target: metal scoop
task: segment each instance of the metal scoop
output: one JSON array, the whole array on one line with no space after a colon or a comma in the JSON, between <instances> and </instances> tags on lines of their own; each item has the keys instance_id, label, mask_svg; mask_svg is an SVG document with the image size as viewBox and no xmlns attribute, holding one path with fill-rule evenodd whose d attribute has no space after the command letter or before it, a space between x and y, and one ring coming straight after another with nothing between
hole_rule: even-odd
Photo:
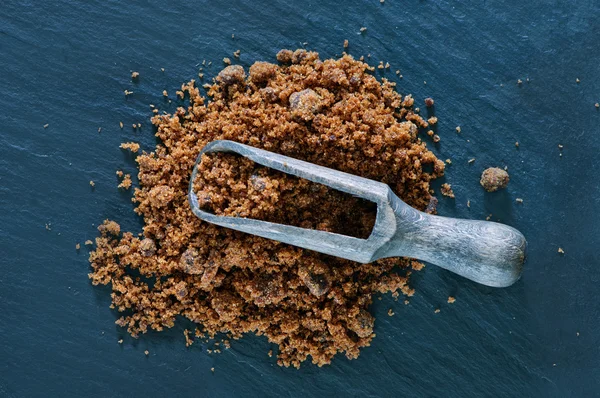
<instances>
[{"instance_id":1,"label":"metal scoop","mask_svg":"<svg viewBox=\"0 0 600 398\"><path fill-rule=\"evenodd\" d=\"M361 263L368 263L381 258L400 256L414 258L434 264L479 283L494 287L508 287L519 279L526 256L526 240L520 232L512 227L494 222L458 219L431 215L414 209L398 198L386 184L349 174L231 141L221 140L208 143L198 156L191 178L188 197L193 213L202 220L221 226ZM203 153L226 152L239 154L261 165L324 185L376 203L377 207L376 221L368 240L327 232L244 218L220 216L201 210L193 185Z\"/></svg>"}]
</instances>

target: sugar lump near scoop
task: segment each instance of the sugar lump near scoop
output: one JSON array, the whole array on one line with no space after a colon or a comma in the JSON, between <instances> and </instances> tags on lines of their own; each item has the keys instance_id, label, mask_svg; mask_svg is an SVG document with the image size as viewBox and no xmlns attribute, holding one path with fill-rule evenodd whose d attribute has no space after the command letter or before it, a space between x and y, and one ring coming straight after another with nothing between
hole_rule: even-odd
<instances>
[{"instance_id":1,"label":"sugar lump near scoop","mask_svg":"<svg viewBox=\"0 0 600 398\"><path fill-rule=\"evenodd\" d=\"M510 180L509 175L505 170L496 167L492 167L485 170L482 174L481 178L480 183L485 190L489 192L494 192L500 189L506 188Z\"/></svg>"}]
</instances>

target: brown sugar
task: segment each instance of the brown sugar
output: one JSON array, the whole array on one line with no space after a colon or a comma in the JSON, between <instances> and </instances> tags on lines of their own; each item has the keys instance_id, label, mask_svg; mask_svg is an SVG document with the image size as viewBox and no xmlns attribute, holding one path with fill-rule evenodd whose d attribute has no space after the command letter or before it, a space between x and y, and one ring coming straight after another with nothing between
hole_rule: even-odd
<instances>
[{"instance_id":1,"label":"brown sugar","mask_svg":"<svg viewBox=\"0 0 600 398\"><path fill-rule=\"evenodd\" d=\"M120 148L125 149L127 149L134 153L136 153L139 151L140 147L141 146L137 143L133 142L128 142L126 143L122 143L120 146Z\"/></svg>"},{"instance_id":2,"label":"brown sugar","mask_svg":"<svg viewBox=\"0 0 600 398\"><path fill-rule=\"evenodd\" d=\"M441 185L441 191L442 195L452 198L455 198L455 195L452 189L450 184L446 183L445 183Z\"/></svg>"},{"instance_id":3,"label":"brown sugar","mask_svg":"<svg viewBox=\"0 0 600 398\"><path fill-rule=\"evenodd\" d=\"M261 84L266 83L276 75L278 70L278 66L267 62L255 62L249 69L249 73L251 81L256 84ZM221 81L226 84L243 83L245 77L245 73L242 67L235 67L227 68L223 71L224 72L219 74ZM229 75L229 79L225 77Z\"/></svg>"},{"instance_id":4,"label":"brown sugar","mask_svg":"<svg viewBox=\"0 0 600 398\"><path fill-rule=\"evenodd\" d=\"M368 65L345 55L339 59L320 60L315 52L282 50L277 56L282 65L268 64L250 68L248 77L241 66L229 66L222 71L203 99L193 81L182 88L187 98L173 115L155 115L152 120L160 142L153 152L137 155L139 186L134 192L135 212L144 218L143 236L109 227L105 221L90 257L92 283L112 286L112 305L121 315L117 322L135 337L150 330L160 331L174 326L178 316L195 323L209 338L223 332L230 339L240 339L246 332L264 336L276 346L279 365L297 367L307 359L320 366L329 363L338 352L354 359L374 337L374 317L368 312L375 293L400 292L406 296L415 294L408 284L409 273L420 267L403 258L388 258L365 265L227 229L199 220L190 210L187 195L190 175L198 153L210 140L229 139L386 183L405 203L424 211L431 202L430 181L444 174L444 166L418 137L418 131L427 123L413 111L411 97L403 100L390 81L373 76ZM359 235L368 229L370 209L366 205L318 187L309 198L311 186L244 162L215 156L206 158L204 181L211 183L197 189L207 194L201 199L216 211L241 211L278 222L286 220L325 230L338 228ZM298 199L293 196L288 187L300 187ZM295 214L287 215L279 209L291 211ZM333 197L339 202L327 203Z\"/></svg>"},{"instance_id":5,"label":"brown sugar","mask_svg":"<svg viewBox=\"0 0 600 398\"><path fill-rule=\"evenodd\" d=\"M118 186L118 188L122 188L126 190L130 188L132 184L131 175L129 174L125 174L122 181L121 182Z\"/></svg>"},{"instance_id":6,"label":"brown sugar","mask_svg":"<svg viewBox=\"0 0 600 398\"><path fill-rule=\"evenodd\" d=\"M318 113L321 107L322 99L316 92L311 89L305 89L291 94L289 98L289 108L293 117L308 121L313 119L315 114Z\"/></svg>"},{"instance_id":7,"label":"brown sugar","mask_svg":"<svg viewBox=\"0 0 600 398\"><path fill-rule=\"evenodd\" d=\"M216 79L218 83L225 87L228 87L235 84L239 85L244 84L246 75L242 66L238 65L232 65L223 69L218 75Z\"/></svg>"},{"instance_id":8,"label":"brown sugar","mask_svg":"<svg viewBox=\"0 0 600 398\"><path fill-rule=\"evenodd\" d=\"M114 235L118 235L120 232L120 225L118 224L114 221L109 220L105 220L98 228L98 229L101 233L105 232Z\"/></svg>"},{"instance_id":9,"label":"brown sugar","mask_svg":"<svg viewBox=\"0 0 600 398\"><path fill-rule=\"evenodd\" d=\"M187 329L185 329L183 333L184 333L184 335L186 343L186 347L192 346L194 342L193 338L190 337L190 331Z\"/></svg>"},{"instance_id":10,"label":"brown sugar","mask_svg":"<svg viewBox=\"0 0 600 398\"><path fill-rule=\"evenodd\" d=\"M494 192L500 189L504 189L508 184L510 179L508 173L504 170L496 167L492 167L485 170L482 174L480 181L480 183L485 190L489 192Z\"/></svg>"}]
</instances>

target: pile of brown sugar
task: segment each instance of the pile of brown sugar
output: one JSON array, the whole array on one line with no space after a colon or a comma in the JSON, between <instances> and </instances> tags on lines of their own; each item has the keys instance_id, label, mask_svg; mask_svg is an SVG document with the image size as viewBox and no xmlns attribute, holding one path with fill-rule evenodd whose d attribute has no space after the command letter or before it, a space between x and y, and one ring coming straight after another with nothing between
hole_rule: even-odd
<instances>
[{"instance_id":1,"label":"pile of brown sugar","mask_svg":"<svg viewBox=\"0 0 600 398\"><path fill-rule=\"evenodd\" d=\"M338 352L354 359L372 339L374 319L368 310L374 293L414 294L407 284L411 268L419 269L422 265L403 258L387 259L364 265L226 229L199 220L191 211L187 199L188 183L196 157L205 144L216 139L233 140L350 173L385 182L406 202L422 211L434 202L428 182L444 173L444 163L436 158L418 137L418 128L427 128L427 122L413 111L413 97L399 95L390 81L375 79L369 66L346 55L339 59L320 60L316 52L282 50L277 56L280 65L257 61L247 72L240 66L227 66L208 90L209 103L192 81L182 87L181 106L173 115L156 115L152 120L161 141L152 152L138 155L140 187L134 191L135 211L144 219L143 238L123 231L111 220L101 226L96 249L90 253L92 283L112 285L112 307L123 314L117 322L135 336L152 329L159 331L173 326L178 315L193 321L209 337L221 332L236 340L246 332L265 336L279 347L278 364L297 367L310 356L316 365L328 364ZM373 212L371 205L339 196L339 203L348 208L335 210L324 200L336 194L267 171L255 170L255 165L215 156L204 165L206 186L198 191L213 195L208 202L224 200L214 211L247 210L249 215L298 223L323 230L340 228L348 234L366 234ZM230 180L233 172L241 183L254 184L256 196L236 205ZM296 209L284 218L278 208ZM357 218L343 226L350 214ZM307 192L312 191L314 198L309 200Z\"/></svg>"}]
</instances>

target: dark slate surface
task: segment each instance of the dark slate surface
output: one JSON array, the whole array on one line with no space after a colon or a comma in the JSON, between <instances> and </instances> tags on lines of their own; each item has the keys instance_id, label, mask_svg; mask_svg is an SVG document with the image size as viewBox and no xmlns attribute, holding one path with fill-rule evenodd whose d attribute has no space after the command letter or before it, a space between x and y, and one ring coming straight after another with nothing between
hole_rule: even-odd
<instances>
[{"instance_id":1,"label":"dark slate surface","mask_svg":"<svg viewBox=\"0 0 600 398\"><path fill-rule=\"evenodd\" d=\"M447 1L413 0L300 2L279 1L123 2L108 0L36 2L4 0L0 12L0 396L150 396L170 394L200 396L475 396L591 397L600 395L598 216L598 186L593 176L599 165L600 113L593 105L600 100L600 5L594 1ZM398 89L421 100L433 95L442 142L434 147L439 157L453 159L446 178L455 188L456 200L441 199L441 214L483 220L488 214L521 230L529 239L529 259L522 280L509 289L484 288L430 265L411 282L418 292L407 307L387 296L374 302L377 336L357 361L339 357L330 367L318 368L307 363L299 370L280 368L266 354L270 347L264 338L246 337L221 355L209 355L199 346L184 348L181 324L164 334L150 334L135 341L114 325L116 314L109 309L109 291L90 286L86 250L76 253L74 244L96 237L95 225L105 218L118 219L127 230L140 231L140 221L134 216L128 194L118 193L114 172L118 167L134 173L133 159L117 147L121 141L134 139L150 150L155 142L149 123L149 103L162 104L162 89L174 92L179 84L196 76L198 64L204 59L214 61L206 76L215 76L224 57L241 48L241 65L248 66L255 60L272 60L279 49L305 47L319 51L323 58L341 53L343 40L349 38L351 55L371 55L371 63L390 62L393 71L383 74L395 80L394 69L403 70ZM507 192L484 194L477 181L482 170L489 166L508 166L512 179ZM134 121L143 123L142 131L134 134L129 127ZM131 70L142 73L138 84L131 83ZM458 298L453 307L445 303L450 293ZM125 100L124 89L135 91ZM385 315L393 307L395 317ZM89 179L97 183L92 192Z\"/></svg>"}]
</instances>

